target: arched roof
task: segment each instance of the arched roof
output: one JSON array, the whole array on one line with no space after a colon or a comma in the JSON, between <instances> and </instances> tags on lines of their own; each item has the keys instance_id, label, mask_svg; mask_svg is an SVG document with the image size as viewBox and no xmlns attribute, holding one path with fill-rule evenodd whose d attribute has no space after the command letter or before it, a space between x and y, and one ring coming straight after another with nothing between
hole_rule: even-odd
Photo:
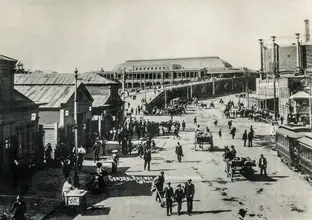
<instances>
[{"instance_id":1,"label":"arched roof","mask_svg":"<svg viewBox=\"0 0 312 220\"><path fill-rule=\"evenodd\" d=\"M214 69L221 69L232 68L231 64L223 60L218 57L195 57L191 58L180 58L158 59L136 60L129 60L116 66L115 66L114 70L127 69L125 70L133 69L133 67L149 67L158 66L169 67L173 65L180 65L182 69L183 68L188 69L197 69L201 68Z\"/></svg>"}]
</instances>

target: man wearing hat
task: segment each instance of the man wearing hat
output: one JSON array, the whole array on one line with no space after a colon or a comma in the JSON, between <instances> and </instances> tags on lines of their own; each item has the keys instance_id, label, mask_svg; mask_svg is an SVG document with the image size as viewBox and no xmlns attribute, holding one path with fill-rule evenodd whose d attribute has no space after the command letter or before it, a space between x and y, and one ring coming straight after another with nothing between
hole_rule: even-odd
<instances>
[{"instance_id":1,"label":"man wearing hat","mask_svg":"<svg viewBox=\"0 0 312 220\"><path fill-rule=\"evenodd\" d=\"M177 207L177 212L179 216L181 213L182 205L182 201L184 197L184 192L182 188L181 189L181 185L180 183L177 187L177 189L175 191L175 199L176 201L178 206Z\"/></svg>"},{"instance_id":2,"label":"man wearing hat","mask_svg":"<svg viewBox=\"0 0 312 220\"><path fill-rule=\"evenodd\" d=\"M192 215L191 214L193 207L193 200L195 192L195 188L194 184L193 184L191 179L189 179L187 183L186 181L185 188L185 194L187 201L187 211L188 215Z\"/></svg>"},{"instance_id":3,"label":"man wearing hat","mask_svg":"<svg viewBox=\"0 0 312 220\"><path fill-rule=\"evenodd\" d=\"M172 204L174 197L174 192L170 182L169 183L168 181L167 186L164 191L164 196L166 200L166 206L167 212L167 216L170 216L172 213Z\"/></svg>"},{"instance_id":4,"label":"man wearing hat","mask_svg":"<svg viewBox=\"0 0 312 220\"><path fill-rule=\"evenodd\" d=\"M144 170L146 170L146 166L149 172L150 170L150 163L152 158L151 157L151 151L152 150L148 149L144 152Z\"/></svg>"},{"instance_id":5,"label":"man wearing hat","mask_svg":"<svg viewBox=\"0 0 312 220\"><path fill-rule=\"evenodd\" d=\"M181 145L178 141L177 144L175 152L177 156L178 161L181 162L182 155L183 157L184 155L183 154L183 150Z\"/></svg>"},{"instance_id":6,"label":"man wearing hat","mask_svg":"<svg viewBox=\"0 0 312 220\"><path fill-rule=\"evenodd\" d=\"M165 180L164 176L164 172L162 171L159 176L157 176L154 180L154 184L156 188L159 193L157 193L156 194L156 201L158 201L158 199L161 200L161 197L160 199L159 194L161 194L163 191L164 184Z\"/></svg>"}]
</instances>

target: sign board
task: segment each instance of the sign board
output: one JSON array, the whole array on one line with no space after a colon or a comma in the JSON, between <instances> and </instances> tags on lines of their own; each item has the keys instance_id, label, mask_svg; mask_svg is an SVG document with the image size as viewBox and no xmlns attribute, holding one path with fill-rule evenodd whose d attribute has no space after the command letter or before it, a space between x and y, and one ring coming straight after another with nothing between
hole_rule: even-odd
<instances>
[{"instance_id":1,"label":"sign board","mask_svg":"<svg viewBox=\"0 0 312 220\"><path fill-rule=\"evenodd\" d=\"M36 119L36 115L37 117L36 113L32 113L31 116L31 121L35 121Z\"/></svg>"},{"instance_id":2,"label":"sign board","mask_svg":"<svg viewBox=\"0 0 312 220\"><path fill-rule=\"evenodd\" d=\"M79 206L80 202L79 201L79 197L68 197L68 205L77 206Z\"/></svg>"}]
</instances>

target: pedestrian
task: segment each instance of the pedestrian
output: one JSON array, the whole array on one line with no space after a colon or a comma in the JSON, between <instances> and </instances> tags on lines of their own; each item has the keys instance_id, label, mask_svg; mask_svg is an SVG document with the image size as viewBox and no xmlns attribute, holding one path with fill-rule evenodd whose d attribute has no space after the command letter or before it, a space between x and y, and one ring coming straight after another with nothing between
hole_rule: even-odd
<instances>
[{"instance_id":1,"label":"pedestrian","mask_svg":"<svg viewBox=\"0 0 312 220\"><path fill-rule=\"evenodd\" d=\"M214 123L215 126L219 125L218 124L218 120L215 120Z\"/></svg>"},{"instance_id":2,"label":"pedestrian","mask_svg":"<svg viewBox=\"0 0 312 220\"><path fill-rule=\"evenodd\" d=\"M49 142L46 146L45 151L45 155L46 165L49 169L51 165L52 155L52 151L53 151L52 147L50 143Z\"/></svg>"},{"instance_id":3,"label":"pedestrian","mask_svg":"<svg viewBox=\"0 0 312 220\"><path fill-rule=\"evenodd\" d=\"M155 152L156 149L156 145L155 140L152 140L152 148Z\"/></svg>"},{"instance_id":4,"label":"pedestrian","mask_svg":"<svg viewBox=\"0 0 312 220\"><path fill-rule=\"evenodd\" d=\"M176 138L180 139L181 137L180 138L178 128L176 125L174 128L174 134Z\"/></svg>"},{"instance_id":5,"label":"pedestrian","mask_svg":"<svg viewBox=\"0 0 312 220\"><path fill-rule=\"evenodd\" d=\"M93 151L94 159L94 163L96 163L99 159L100 150L101 146L100 147L100 142L97 141L93 146Z\"/></svg>"},{"instance_id":6,"label":"pedestrian","mask_svg":"<svg viewBox=\"0 0 312 220\"><path fill-rule=\"evenodd\" d=\"M209 133L210 133L210 130L208 126L206 126L206 132Z\"/></svg>"},{"instance_id":7,"label":"pedestrian","mask_svg":"<svg viewBox=\"0 0 312 220\"><path fill-rule=\"evenodd\" d=\"M186 181L185 188L185 195L187 202L187 214L190 215L191 215L191 213L193 209L193 201L195 192L195 188L194 184L193 184L191 179L189 179L187 183Z\"/></svg>"},{"instance_id":8,"label":"pedestrian","mask_svg":"<svg viewBox=\"0 0 312 220\"><path fill-rule=\"evenodd\" d=\"M171 183L169 182L168 181L167 186L164 191L164 197L166 200L166 204L167 216L173 215L172 214L172 205L174 197L174 191L172 187L171 188Z\"/></svg>"},{"instance_id":9,"label":"pedestrian","mask_svg":"<svg viewBox=\"0 0 312 220\"><path fill-rule=\"evenodd\" d=\"M222 130L220 129L218 133L220 138L222 138Z\"/></svg>"},{"instance_id":10,"label":"pedestrian","mask_svg":"<svg viewBox=\"0 0 312 220\"><path fill-rule=\"evenodd\" d=\"M194 120L194 123L192 124L197 125L197 116L195 116L193 120Z\"/></svg>"},{"instance_id":11,"label":"pedestrian","mask_svg":"<svg viewBox=\"0 0 312 220\"><path fill-rule=\"evenodd\" d=\"M161 201L161 197L160 196L162 195L164 186L165 179L164 174L164 172L162 171L159 176L156 177L153 181L156 188L158 192L157 194L156 192L156 201L160 201L159 202Z\"/></svg>"},{"instance_id":12,"label":"pedestrian","mask_svg":"<svg viewBox=\"0 0 312 220\"><path fill-rule=\"evenodd\" d=\"M106 154L106 140L104 137L101 144L102 148L102 155L105 156Z\"/></svg>"},{"instance_id":13,"label":"pedestrian","mask_svg":"<svg viewBox=\"0 0 312 220\"><path fill-rule=\"evenodd\" d=\"M11 207L11 210L13 213L12 219L21 220L22 220L26 219L25 215L27 207L26 208L26 203L24 202L22 197L18 195L16 199L13 203Z\"/></svg>"},{"instance_id":14,"label":"pedestrian","mask_svg":"<svg viewBox=\"0 0 312 220\"><path fill-rule=\"evenodd\" d=\"M233 145L231 145L231 150L230 151L233 159L236 158L236 153L235 146Z\"/></svg>"},{"instance_id":15,"label":"pedestrian","mask_svg":"<svg viewBox=\"0 0 312 220\"><path fill-rule=\"evenodd\" d=\"M147 149L144 153L144 170L146 170L146 165L149 172L150 170L151 155L151 150L149 149Z\"/></svg>"},{"instance_id":16,"label":"pedestrian","mask_svg":"<svg viewBox=\"0 0 312 220\"><path fill-rule=\"evenodd\" d=\"M236 127L233 127L231 130L230 134L232 135L232 139L236 138L235 137L236 131Z\"/></svg>"},{"instance_id":17,"label":"pedestrian","mask_svg":"<svg viewBox=\"0 0 312 220\"><path fill-rule=\"evenodd\" d=\"M267 174L266 170L267 166L267 161L265 157L263 155L262 153L259 160L260 176L264 175L263 174L263 172L266 177Z\"/></svg>"},{"instance_id":18,"label":"pedestrian","mask_svg":"<svg viewBox=\"0 0 312 220\"><path fill-rule=\"evenodd\" d=\"M252 147L253 133L251 130L248 134L248 147Z\"/></svg>"},{"instance_id":19,"label":"pedestrian","mask_svg":"<svg viewBox=\"0 0 312 220\"><path fill-rule=\"evenodd\" d=\"M283 124L284 118L283 116L280 117L281 123L282 124Z\"/></svg>"},{"instance_id":20,"label":"pedestrian","mask_svg":"<svg viewBox=\"0 0 312 220\"><path fill-rule=\"evenodd\" d=\"M184 120L182 122L182 130L185 131L186 124Z\"/></svg>"},{"instance_id":21,"label":"pedestrian","mask_svg":"<svg viewBox=\"0 0 312 220\"><path fill-rule=\"evenodd\" d=\"M177 212L179 216L181 214L182 204L183 199L185 195L184 196L184 192L182 188L181 189L181 185L180 183L177 187L176 191L175 192L175 200L177 203Z\"/></svg>"},{"instance_id":22,"label":"pedestrian","mask_svg":"<svg viewBox=\"0 0 312 220\"><path fill-rule=\"evenodd\" d=\"M244 147L246 147L246 143L248 135L247 134L247 130L245 130L243 134L242 139L244 142Z\"/></svg>"},{"instance_id":23,"label":"pedestrian","mask_svg":"<svg viewBox=\"0 0 312 220\"><path fill-rule=\"evenodd\" d=\"M112 153L113 153L112 156L112 173L117 173L118 165L119 161L119 157L117 153L119 152L117 150L113 150Z\"/></svg>"},{"instance_id":24,"label":"pedestrian","mask_svg":"<svg viewBox=\"0 0 312 220\"><path fill-rule=\"evenodd\" d=\"M63 163L63 174L65 179L68 179L70 175L71 167L68 159L66 159Z\"/></svg>"},{"instance_id":25,"label":"pedestrian","mask_svg":"<svg viewBox=\"0 0 312 220\"><path fill-rule=\"evenodd\" d=\"M78 169L81 170L83 163L85 153L86 155L86 150L84 149L82 145L80 145L77 150L78 164ZM75 147L73 150L75 151ZM73 153L75 153L74 151Z\"/></svg>"},{"instance_id":26,"label":"pedestrian","mask_svg":"<svg viewBox=\"0 0 312 220\"><path fill-rule=\"evenodd\" d=\"M181 158L185 155L183 155L183 151L182 147L178 141L177 144L175 152L177 156L178 161L181 162Z\"/></svg>"},{"instance_id":27,"label":"pedestrian","mask_svg":"<svg viewBox=\"0 0 312 220\"><path fill-rule=\"evenodd\" d=\"M143 138L140 139L141 141L139 145L138 151L140 158L142 158L144 153L144 147Z\"/></svg>"},{"instance_id":28,"label":"pedestrian","mask_svg":"<svg viewBox=\"0 0 312 220\"><path fill-rule=\"evenodd\" d=\"M232 126L232 120L230 120L229 122L228 120L228 126L230 130Z\"/></svg>"},{"instance_id":29,"label":"pedestrian","mask_svg":"<svg viewBox=\"0 0 312 220\"><path fill-rule=\"evenodd\" d=\"M131 155L132 151L132 143L130 139L128 141L128 147L129 155Z\"/></svg>"}]
</instances>

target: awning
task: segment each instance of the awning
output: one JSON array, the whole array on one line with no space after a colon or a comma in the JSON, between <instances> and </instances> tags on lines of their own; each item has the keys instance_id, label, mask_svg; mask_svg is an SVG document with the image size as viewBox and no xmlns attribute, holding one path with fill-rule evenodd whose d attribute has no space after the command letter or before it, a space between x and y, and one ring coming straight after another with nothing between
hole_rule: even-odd
<instances>
[{"instance_id":1,"label":"awning","mask_svg":"<svg viewBox=\"0 0 312 220\"><path fill-rule=\"evenodd\" d=\"M278 134L282 135L286 137L286 136L292 138L296 139L300 138L304 136L304 133L302 132L296 132L288 130L284 128L280 128L275 132Z\"/></svg>"},{"instance_id":2,"label":"awning","mask_svg":"<svg viewBox=\"0 0 312 220\"><path fill-rule=\"evenodd\" d=\"M307 137L303 137L298 140L300 144L301 144L307 147L312 150L312 139L311 139Z\"/></svg>"},{"instance_id":3,"label":"awning","mask_svg":"<svg viewBox=\"0 0 312 220\"><path fill-rule=\"evenodd\" d=\"M309 99L310 97L310 95L308 93L301 91L291 96L290 99Z\"/></svg>"}]
</instances>

